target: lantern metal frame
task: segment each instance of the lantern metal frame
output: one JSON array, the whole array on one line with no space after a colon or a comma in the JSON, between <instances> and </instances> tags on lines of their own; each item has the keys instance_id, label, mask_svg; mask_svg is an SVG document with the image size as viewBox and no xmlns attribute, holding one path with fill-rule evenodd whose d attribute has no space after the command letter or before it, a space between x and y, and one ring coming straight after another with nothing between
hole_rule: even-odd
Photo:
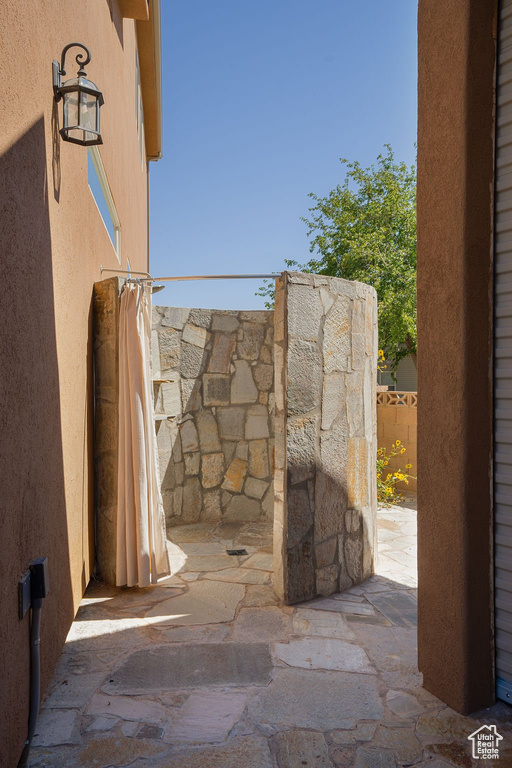
<instances>
[{"instance_id":1,"label":"lantern metal frame","mask_svg":"<svg viewBox=\"0 0 512 768\"><path fill-rule=\"evenodd\" d=\"M89 94L97 98L96 111L96 124L95 129L85 127L80 125L68 126L63 125L59 132L63 140L83 146L91 146L103 144L100 129L100 109L104 102L103 95L93 82L87 79L84 67L90 63L91 59L90 51L84 44L73 42L65 46L61 55L61 63L53 59L52 66L53 87L55 101L59 102L65 94L73 91L79 94ZM62 78L66 75L65 60L67 52L71 47L79 47L86 53L78 53L75 58L78 68L76 81L70 83L69 81L63 82ZM80 130L95 135L93 139L85 141L70 136L68 132L74 130Z\"/></svg>"}]
</instances>

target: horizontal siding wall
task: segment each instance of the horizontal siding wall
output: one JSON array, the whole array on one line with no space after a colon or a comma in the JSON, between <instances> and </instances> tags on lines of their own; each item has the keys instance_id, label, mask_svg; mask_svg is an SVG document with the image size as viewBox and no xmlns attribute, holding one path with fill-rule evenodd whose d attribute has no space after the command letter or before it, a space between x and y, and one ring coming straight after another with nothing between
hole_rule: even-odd
<instances>
[{"instance_id":1,"label":"horizontal siding wall","mask_svg":"<svg viewBox=\"0 0 512 768\"><path fill-rule=\"evenodd\" d=\"M511 703L512 699L512 0L503 0L500 13L500 32L498 70L497 113L496 181L495 314L495 513L495 611L496 633L496 672L498 683L498 696Z\"/></svg>"}]
</instances>

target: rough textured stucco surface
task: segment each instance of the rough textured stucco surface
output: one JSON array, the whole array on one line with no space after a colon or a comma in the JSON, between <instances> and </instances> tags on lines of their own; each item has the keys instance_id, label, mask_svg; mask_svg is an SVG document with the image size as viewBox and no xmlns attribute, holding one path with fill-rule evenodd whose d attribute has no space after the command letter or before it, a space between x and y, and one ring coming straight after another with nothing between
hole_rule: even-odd
<instances>
[{"instance_id":1,"label":"rough textured stucco surface","mask_svg":"<svg viewBox=\"0 0 512 768\"><path fill-rule=\"evenodd\" d=\"M215 520L246 521L272 518L274 498L272 477L274 444L273 435L273 312L265 311L234 312L156 306L153 311L152 352L157 437L162 493L167 526Z\"/></svg>"},{"instance_id":2,"label":"rough textured stucco surface","mask_svg":"<svg viewBox=\"0 0 512 768\"><path fill-rule=\"evenodd\" d=\"M489 705L494 699L493 672L491 461L492 445L492 391L491 387L492 323L493 88L495 64L494 16L496 3L470 0L425 0L419 6L418 254L418 331L419 335L418 402L418 475L419 661L425 687L455 709L466 713Z\"/></svg>"},{"instance_id":3,"label":"rough textured stucco surface","mask_svg":"<svg viewBox=\"0 0 512 768\"><path fill-rule=\"evenodd\" d=\"M50 65L69 41L80 40L91 48L92 60L86 72L104 93L101 154L122 225L123 252L121 268L129 257L133 270L146 269L146 172L140 156L135 109L135 33L133 20L121 20L115 1L50 3L29 0L23 3L5 2L0 5L0 31L3 67L2 126L0 137L0 227L2 247L3 315L1 330L1 427L0 598L0 738L3 767L15 767L27 733L29 679L29 615L20 622L17 611L17 582L34 557L49 556L51 588L43 609L41 650L43 691L47 685L89 577L93 562L93 508L92 285L101 278L100 266L120 268L106 230L88 186L86 149L60 140L61 105L54 105ZM75 76L74 56L68 57L68 75Z\"/></svg>"},{"instance_id":4,"label":"rough textured stucco surface","mask_svg":"<svg viewBox=\"0 0 512 768\"><path fill-rule=\"evenodd\" d=\"M285 272L276 283L275 329L276 409L276 465L275 474L276 496L274 532L275 589L285 602L292 603L343 590L368 578L373 572L376 543L376 454L377 446L376 403L377 303L374 289L369 286L340 279Z\"/></svg>"}]
</instances>

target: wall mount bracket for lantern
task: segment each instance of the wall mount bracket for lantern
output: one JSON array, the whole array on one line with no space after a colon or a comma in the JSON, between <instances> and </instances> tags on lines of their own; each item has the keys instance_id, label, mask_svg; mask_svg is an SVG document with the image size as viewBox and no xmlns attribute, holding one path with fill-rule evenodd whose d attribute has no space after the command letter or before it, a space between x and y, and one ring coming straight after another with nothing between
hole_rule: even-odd
<instances>
[{"instance_id":1,"label":"wall mount bracket for lantern","mask_svg":"<svg viewBox=\"0 0 512 768\"><path fill-rule=\"evenodd\" d=\"M84 44L74 42L65 46L61 55L61 63L53 59L52 68L54 97L56 102L63 100L63 125L59 132L63 140L84 146L91 146L103 143L100 131L100 109L104 102L103 95L94 83L86 78L85 66L91 62L91 55L89 50ZM81 52L76 55L75 60L79 68L76 77L63 81L62 78L66 75L65 64L65 58L69 49L74 47L81 48L85 53Z\"/></svg>"}]
</instances>

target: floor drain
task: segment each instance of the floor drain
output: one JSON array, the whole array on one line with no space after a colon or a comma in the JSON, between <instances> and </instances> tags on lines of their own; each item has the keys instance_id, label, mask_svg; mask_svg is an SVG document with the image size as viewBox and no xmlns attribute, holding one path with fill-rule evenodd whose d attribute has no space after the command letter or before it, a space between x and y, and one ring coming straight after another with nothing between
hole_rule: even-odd
<instances>
[{"instance_id":1,"label":"floor drain","mask_svg":"<svg viewBox=\"0 0 512 768\"><path fill-rule=\"evenodd\" d=\"M244 549L227 549L226 551L228 555L235 556L241 556L248 555L248 552Z\"/></svg>"}]
</instances>

